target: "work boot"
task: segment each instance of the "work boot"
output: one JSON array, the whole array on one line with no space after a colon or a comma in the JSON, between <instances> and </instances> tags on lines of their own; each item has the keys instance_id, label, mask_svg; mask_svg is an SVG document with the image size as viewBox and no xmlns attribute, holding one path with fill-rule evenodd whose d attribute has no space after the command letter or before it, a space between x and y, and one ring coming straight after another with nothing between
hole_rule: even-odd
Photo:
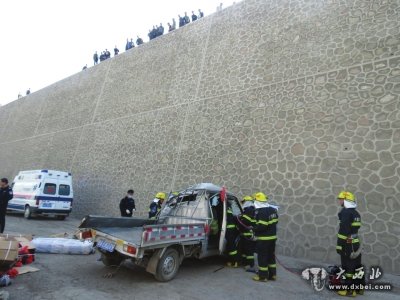
<instances>
[{"instance_id":1,"label":"work boot","mask_svg":"<svg viewBox=\"0 0 400 300\"><path fill-rule=\"evenodd\" d=\"M343 296L356 297L357 294L356 291L352 290L341 290L336 293L340 296Z\"/></svg>"},{"instance_id":2,"label":"work boot","mask_svg":"<svg viewBox=\"0 0 400 300\"><path fill-rule=\"evenodd\" d=\"M255 281L263 282L267 282L268 281L267 278L263 278L258 275L254 276L252 279Z\"/></svg>"},{"instance_id":3,"label":"work boot","mask_svg":"<svg viewBox=\"0 0 400 300\"><path fill-rule=\"evenodd\" d=\"M277 277L278 276L274 275L269 278L267 278L269 279L267 280L276 281Z\"/></svg>"},{"instance_id":4,"label":"work boot","mask_svg":"<svg viewBox=\"0 0 400 300\"><path fill-rule=\"evenodd\" d=\"M228 267L234 268L238 268L238 263L236 262L232 263L234 262L229 262L225 265Z\"/></svg>"}]
</instances>

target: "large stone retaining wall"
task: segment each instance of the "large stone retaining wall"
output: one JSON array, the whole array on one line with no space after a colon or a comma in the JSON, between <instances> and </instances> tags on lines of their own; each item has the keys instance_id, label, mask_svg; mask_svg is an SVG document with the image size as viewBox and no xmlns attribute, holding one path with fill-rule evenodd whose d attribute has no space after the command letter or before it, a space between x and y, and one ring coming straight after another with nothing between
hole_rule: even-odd
<instances>
[{"instance_id":1,"label":"large stone retaining wall","mask_svg":"<svg viewBox=\"0 0 400 300\"><path fill-rule=\"evenodd\" d=\"M225 186L240 196L261 190L280 206L279 253L334 262L339 260L335 251L338 205L335 197L341 189L355 191L363 221L362 231L366 264L377 264L392 272L400 272L400 43L400 5L398 0L247 0L118 56L0 108L0 168L2 176L13 177L19 170L49 168L73 171L76 199L73 212L79 216L89 213L118 215L118 201L128 188L135 188L141 214L146 214L148 205L155 192L175 190L199 182L211 182Z\"/></svg>"}]
</instances>

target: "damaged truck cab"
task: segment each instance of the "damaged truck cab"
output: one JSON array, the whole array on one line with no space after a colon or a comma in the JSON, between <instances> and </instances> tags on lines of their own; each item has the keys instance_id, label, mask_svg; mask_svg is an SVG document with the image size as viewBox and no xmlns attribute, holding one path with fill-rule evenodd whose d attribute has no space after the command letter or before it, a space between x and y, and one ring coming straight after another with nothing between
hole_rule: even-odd
<instances>
[{"instance_id":1,"label":"damaged truck cab","mask_svg":"<svg viewBox=\"0 0 400 300\"><path fill-rule=\"evenodd\" d=\"M225 247L226 215L228 206L232 207L233 215L241 214L241 207L237 198L232 194L224 191L221 187L207 183L202 183L182 191L177 195L170 195L169 199L163 203L162 209L155 220L135 218L113 218L88 215L83 219L79 227L83 236L92 237L105 265L119 265L126 259L130 259L136 264L143 267L159 281L169 281L175 277L184 258L189 257L203 258L223 254Z\"/></svg>"}]
</instances>

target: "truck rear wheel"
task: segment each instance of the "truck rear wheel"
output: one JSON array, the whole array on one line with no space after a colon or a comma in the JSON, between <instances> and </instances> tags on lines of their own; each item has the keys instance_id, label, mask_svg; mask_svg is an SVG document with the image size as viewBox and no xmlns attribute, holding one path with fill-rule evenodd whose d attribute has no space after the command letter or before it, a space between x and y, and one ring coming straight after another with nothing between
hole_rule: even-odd
<instances>
[{"instance_id":1,"label":"truck rear wheel","mask_svg":"<svg viewBox=\"0 0 400 300\"><path fill-rule=\"evenodd\" d=\"M32 213L31 209L29 205L26 205L25 208L24 213L24 217L27 219L31 219L32 217Z\"/></svg>"},{"instance_id":2,"label":"truck rear wheel","mask_svg":"<svg viewBox=\"0 0 400 300\"><path fill-rule=\"evenodd\" d=\"M159 281L164 282L172 280L176 275L178 271L180 263L180 258L179 254L177 250L172 248L168 248L158 262L157 269L155 276L155 278Z\"/></svg>"},{"instance_id":3,"label":"truck rear wheel","mask_svg":"<svg viewBox=\"0 0 400 300\"><path fill-rule=\"evenodd\" d=\"M121 257L117 255L111 255L113 254L107 255L103 253L101 255L101 260L105 266L119 266L122 262L124 259Z\"/></svg>"},{"instance_id":4,"label":"truck rear wheel","mask_svg":"<svg viewBox=\"0 0 400 300\"><path fill-rule=\"evenodd\" d=\"M65 215L58 215L55 217L59 220L65 220L67 216Z\"/></svg>"}]
</instances>

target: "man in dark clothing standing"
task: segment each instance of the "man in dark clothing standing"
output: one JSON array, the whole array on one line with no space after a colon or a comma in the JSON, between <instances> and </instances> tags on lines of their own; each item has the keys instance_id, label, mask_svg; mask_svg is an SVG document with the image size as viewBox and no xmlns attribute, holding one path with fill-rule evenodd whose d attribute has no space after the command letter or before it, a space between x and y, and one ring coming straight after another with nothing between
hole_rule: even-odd
<instances>
[{"instance_id":1,"label":"man in dark clothing standing","mask_svg":"<svg viewBox=\"0 0 400 300\"><path fill-rule=\"evenodd\" d=\"M232 208L228 201L227 215L226 236L225 234L226 242L226 249L228 257L228 261L226 265L228 267L237 268L238 266L238 257L237 238L239 234L238 228L236 222L235 216L233 214Z\"/></svg>"},{"instance_id":2,"label":"man in dark clothing standing","mask_svg":"<svg viewBox=\"0 0 400 300\"><path fill-rule=\"evenodd\" d=\"M198 12L199 10L199 18L203 18L204 16L204 14L199 8Z\"/></svg>"},{"instance_id":3,"label":"man in dark clothing standing","mask_svg":"<svg viewBox=\"0 0 400 300\"><path fill-rule=\"evenodd\" d=\"M126 45L125 50L128 51L131 47L130 48L130 43L128 39L126 41Z\"/></svg>"},{"instance_id":4,"label":"man in dark clothing standing","mask_svg":"<svg viewBox=\"0 0 400 300\"><path fill-rule=\"evenodd\" d=\"M160 23L160 26L158 28L158 36L159 36L163 35L164 31L164 26L163 28L162 23Z\"/></svg>"},{"instance_id":5,"label":"man in dark clothing standing","mask_svg":"<svg viewBox=\"0 0 400 300\"><path fill-rule=\"evenodd\" d=\"M132 190L128 190L127 195L121 200L119 205L122 218L123 217L132 217L134 211L136 210L135 205L135 201L133 198L134 191Z\"/></svg>"},{"instance_id":6,"label":"man in dark clothing standing","mask_svg":"<svg viewBox=\"0 0 400 300\"><path fill-rule=\"evenodd\" d=\"M137 38L136 42L138 46L142 44L143 44L143 39L141 39L138 35Z\"/></svg>"},{"instance_id":7,"label":"man in dark clothing standing","mask_svg":"<svg viewBox=\"0 0 400 300\"><path fill-rule=\"evenodd\" d=\"M3 233L5 228L5 220L8 203L13 197L13 192L11 188L9 187L7 178L2 178L0 181L0 233Z\"/></svg>"},{"instance_id":8,"label":"man in dark clothing standing","mask_svg":"<svg viewBox=\"0 0 400 300\"><path fill-rule=\"evenodd\" d=\"M193 10L192 12L192 17L191 15L192 21L192 22L196 21L198 17L197 16L194 12Z\"/></svg>"},{"instance_id":9,"label":"man in dark clothing standing","mask_svg":"<svg viewBox=\"0 0 400 300\"><path fill-rule=\"evenodd\" d=\"M109 51L106 49L105 53L105 57L106 59L110 58L111 55Z\"/></svg>"},{"instance_id":10,"label":"man in dark clothing standing","mask_svg":"<svg viewBox=\"0 0 400 300\"><path fill-rule=\"evenodd\" d=\"M93 56L94 65L98 64L98 60L99 58L97 52L97 50Z\"/></svg>"},{"instance_id":11,"label":"man in dark clothing standing","mask_svg":"<svg viewBox=\"0 0 400 300\"><path fill-rule=\"evenodd\" d=\"M178 16L179 22L179 27L183 27L185 24L185 20L183 16L182 18L179 14Z\"/></svg>"},{"instance_id":12,"label":"man in dark clothing standing","mask_svg":"<svg viewBox=\"0 0 400 300\"><path fill-rule=\"evenodd\" d=\"M254 228L256 224L255 215L255 208L252 196L245 196L242 201L242 205L243 213L238 216L239 229L241 234L241 242L242 262L244 263L246 271L254 271L254 255L256 247L256 242L251 238L253 237L252 228Z\"/></svg>"},{"instance_id":13,"label":"man in dark clothing standing","mask_svg":"<svg viewBox=\"0 0 400 300\"><path fill-rule=\"evenodd\" d=\"M29 95L30 93L30 88L26 91L26 95Z\"/></svg>"},{"instance_id":14,"label":"man in dark clothing standing","mask_svg":"<svg viewBox=\"0 0 400 300\"><path fill-rule=\"evenodd\" d=\"M114 51L114 56L118 55L119 51L120 50L116 47L118 46L115 46Z\"/></svg>"}]
</instances>

